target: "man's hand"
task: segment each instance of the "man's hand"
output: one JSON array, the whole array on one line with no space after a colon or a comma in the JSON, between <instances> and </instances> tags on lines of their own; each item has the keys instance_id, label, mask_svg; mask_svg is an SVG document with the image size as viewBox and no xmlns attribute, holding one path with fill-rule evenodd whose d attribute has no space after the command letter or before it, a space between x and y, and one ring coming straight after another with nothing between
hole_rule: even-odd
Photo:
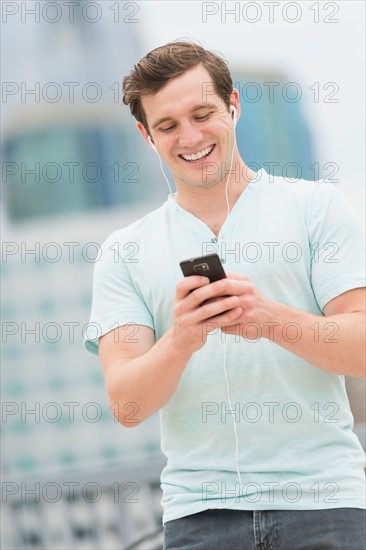
<instances>
[{"instance_id":1,"label":"man's hand","mask_svg":"<svg viewBox=\"0 0 366 550\"><path fill-rule=\"evenodd\" d=\"M180 349L183 354L192 353L200 349L205 343L204 335L223 325L232 325L243 312L240 307L240 297L236 295L240 293L240 284L233 280L228 286L226 279L210 284L208 278L195 275L180 279L176 285L176 293L174 311L174 321L172 326L173 344L175 349ZM225 291L221 290L220 282L225 284ZM232 288L233 283L238 288ZM226 292L226 287L231 291Z\"/></svg>"},{"instance_id":2,"label":"man's hand","mask_svg":"<svg viewBox=\"0 0 366 550\"><path fill-rule=\"evenodd\" d=\"M249 340L254 340L258 339L258 334L270 339L269 324L274 319L274 308L275 302L267 298L262 294L259 291L248 276L231 272L226 272L227 278L211 284L210 286L221 285L223 294L237 296L239 300L239 305L242 309L242 313L236 318L234 323L230 324L227 323L220 327L222 332L242 336L245 334L245 338ZM245 325L253 324L257 326L252 330ZM260 331L255 329L260 326Z\"/></svg>"}]
</instances>

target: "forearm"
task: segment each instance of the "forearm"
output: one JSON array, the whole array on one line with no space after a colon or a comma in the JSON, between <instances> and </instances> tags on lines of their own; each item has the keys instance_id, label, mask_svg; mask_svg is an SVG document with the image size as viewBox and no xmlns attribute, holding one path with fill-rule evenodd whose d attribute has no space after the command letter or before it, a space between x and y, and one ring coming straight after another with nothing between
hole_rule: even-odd
<instances>
[{"instance_id":1,"label":"forearm","mask_svg":"<svg viewBox=\"0 0 366 550\"><path fill-rule=\"evenodd\" d=\"M347 313L329 316L319 316L295 309L279 302L273 302L273 316L266 325L266 337L282 347L304 359L316 367L334 374L366 378L365 355L365 314L360 312Z\"/></svg>"},{"instance_id":2,"label":"forearm","mask_svg":"<svg viewBox=\"0 0 366 550\"><path fill-rule=\"evenodd\" d=\"M169 329L147 353L137 358L128 361L114 369L114 376L109 380L108 390L111 408L115 417L126 427L134 427L138 425L149 416L165 405L170 399L176 390L181 376L191 355L189 351L185 354L175 348L172 329Z\"/></svg>"}]
</instances>

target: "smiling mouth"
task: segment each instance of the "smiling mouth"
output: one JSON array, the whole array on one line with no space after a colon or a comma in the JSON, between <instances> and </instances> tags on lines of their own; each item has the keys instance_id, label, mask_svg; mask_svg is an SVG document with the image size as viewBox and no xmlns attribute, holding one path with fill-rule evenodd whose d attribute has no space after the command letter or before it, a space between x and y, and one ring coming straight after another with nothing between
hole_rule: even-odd
<instances>
[{"instance_id":1,"label":"smiling mouth","mask_svg":"<svg viewBox=\"0 0 366 550\"><path fill-rule=\"evenodd\" d=\"M214 149L215 148L215 144L214 144L202 150L196 154L186 155L179 154L178 156L187 162L194 163L202 160L208 157Z\"/></svg>"}]
</instances>

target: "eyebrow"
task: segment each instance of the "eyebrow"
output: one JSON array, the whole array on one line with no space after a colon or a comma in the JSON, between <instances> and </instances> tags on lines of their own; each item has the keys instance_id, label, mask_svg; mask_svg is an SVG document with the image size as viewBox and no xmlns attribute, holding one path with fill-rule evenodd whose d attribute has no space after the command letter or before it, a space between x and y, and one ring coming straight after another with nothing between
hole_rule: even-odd
<instances>
[{"instance_id":1,"label":"eyebrow","mask_svg":"<svg viewBox=\"0 0 366 550\"><path fill-rule=\"evenodd\" d=\"M206 103L203 103L197 104L192 107L191 112L192 113L196 112L198 110L205 108L212 109L216 109L217 105L210 103L204 102ZM162 123L166 121L174 120L173 119L173 117L165 117L161 118L156 122L152 125L152 129L154 129Z\"/></svg>"}]
</instances>

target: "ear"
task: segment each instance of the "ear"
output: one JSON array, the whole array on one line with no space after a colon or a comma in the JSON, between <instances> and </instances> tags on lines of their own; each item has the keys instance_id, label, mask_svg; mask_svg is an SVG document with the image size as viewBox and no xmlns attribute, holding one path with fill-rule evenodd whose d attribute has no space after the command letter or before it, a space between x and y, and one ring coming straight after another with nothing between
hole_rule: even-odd
<instances>
[{"instance_id":1,"label":"ear","mask_svg":"<svg viewBox=\"0 0 366 550\"><path fill-rule=\"evenodd\" d=\"M240 105L240 96L239 91L235 88L234 88L231 94L230 99L230 104L235 107L236 111L236 120L238 123L238 121L240 117L241 110Z\"/></svg>"},{"instance_id":2,"label":"ear","mask_svg":"<svg viewBox=\"0 0 366 550\"><path fill-rule=\"evenodd\" d=\"M141 122L137 121L136 120L135 125L137 129L143 137L146 143L150 148L151 146L148 139L148 133L144 126L143 126Z\"/></svg>"}]
</instances>

